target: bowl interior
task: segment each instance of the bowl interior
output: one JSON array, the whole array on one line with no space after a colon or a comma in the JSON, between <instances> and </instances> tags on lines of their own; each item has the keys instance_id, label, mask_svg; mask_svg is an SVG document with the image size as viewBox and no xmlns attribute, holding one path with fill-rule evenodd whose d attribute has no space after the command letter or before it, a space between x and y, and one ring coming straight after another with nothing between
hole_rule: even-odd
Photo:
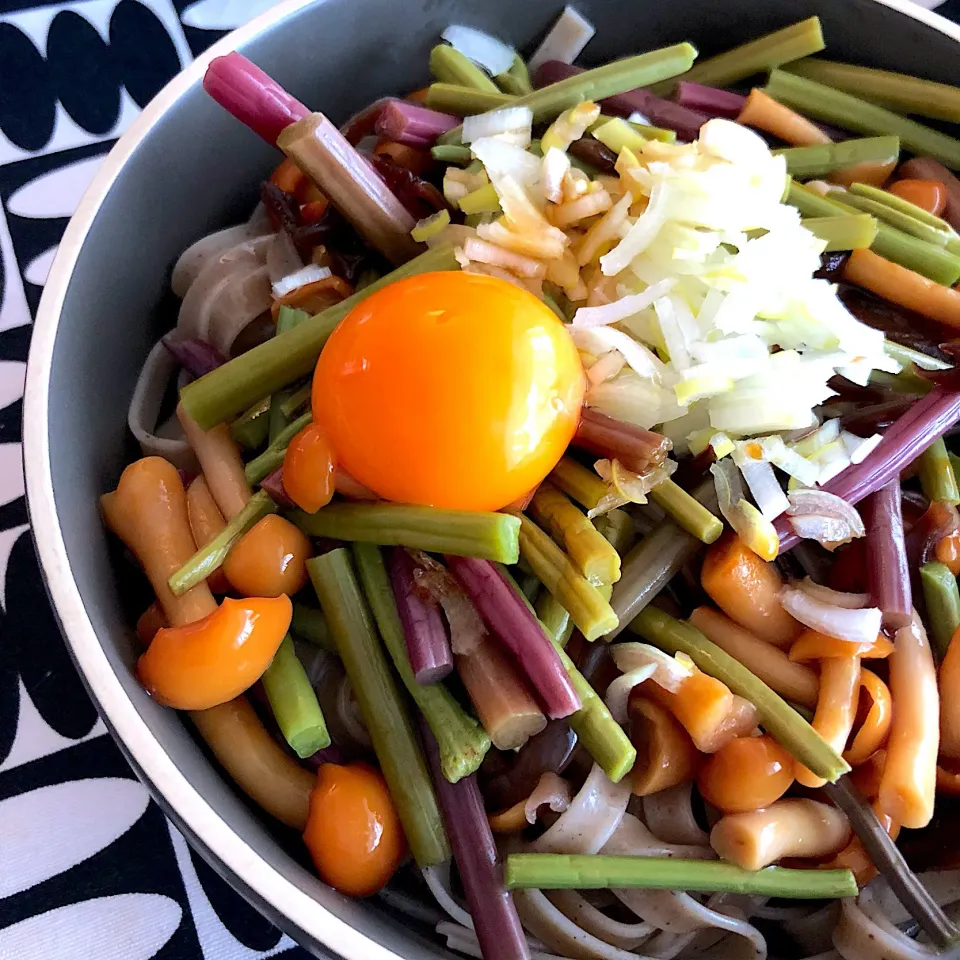
<instances>
[{"instance_id":1,"label":"bowl interior","mask_svg":"<svg viewBox=\"0 0 960 960\"><path fill-rule=\"evenodd\" d=\"M136 654L125 591L119 589L97 507L97 496L115 485L129 451L125 412L142 361L153 342L175 321L175 307L166 291L171 266L186 245L210 230L245 218L254 203L258 183L279 156L205 98L196 67L179 84L179 95L160 94L167 106L123 140L108 165L120 166L100 205L84 204L51 273L40 314L28 382L26 452L30 504L41 557L59 616L91 689L132 759L182 827L229 877L289 932L323 956L322 942L348 957L450 956L383 907L348 901L325 888L305 869L296 842L260 819L219 774L176 715L151 703L130 673ZM241 50L296 95L338 122L379 96L415 89L427 82L427 53L447 24L463 21L490 30L523 49L543 33L561 8L557 0L485 0L484 4L441 0L399 4L383 0L326 0L302 7L293 0L266 26L240 31ZM956 39L893 8L911 6L906 0L706 0L578 0L577 7L599 27L584 60L593 63L689 38L707 55L815 13L822 18L831 56L960 84Z\"/></svg>"}]
</instances>

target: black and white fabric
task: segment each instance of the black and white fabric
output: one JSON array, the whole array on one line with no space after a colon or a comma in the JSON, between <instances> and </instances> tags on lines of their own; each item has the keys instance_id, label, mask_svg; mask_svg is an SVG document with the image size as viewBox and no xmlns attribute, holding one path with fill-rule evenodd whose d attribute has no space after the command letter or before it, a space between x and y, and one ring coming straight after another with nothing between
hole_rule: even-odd
<instances>
[{"instance_id":1,"label":"black and white fabric","mask_svg":"<svg viewBox=\"0 0 960 960\"><path fill-rule=\"evenodd\" d=\"M102 158L143 106L183 65L221 36L271 5L274 0L0 0L0 960L263 960L270 957L305 960L307 954L251 908L213 873L165 818L127 766L82 689L48 606L28 530L20 450L23 383L32 319L63 229ZM960 21L960 0L916 0Z\"/></svg>"},{"instance_id":2,"label":"black and white fabric","mask_svg":"<svg viewBox=\"0 0 960 960\"><path fill-rule=\"evenodd\" d=\"M48 606L28 528L20 450L23 383L33 315L64 227L103 157L145 104L197 53L271 4L273 0L78 0L67 3L35 0L0 0L0 960L263 960L270 957L305 960L308 955L236 895L187 845L129 769L81 686Z\"/></svg>"}]
</instances>

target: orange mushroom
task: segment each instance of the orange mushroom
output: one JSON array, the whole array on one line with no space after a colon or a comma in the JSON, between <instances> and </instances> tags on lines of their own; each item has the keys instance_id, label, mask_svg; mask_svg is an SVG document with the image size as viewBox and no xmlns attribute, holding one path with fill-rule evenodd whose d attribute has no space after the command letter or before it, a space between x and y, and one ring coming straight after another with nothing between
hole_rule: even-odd
<instances>
[{"instance_id":1,"label":"orange mushroom","mask_svg":"<svg viewBox=\"0 0 960 960\"><path fill-rule=\"evenodd\" d=\"M283 483L286 494L295 504L307 513L313 513L329 503L336 489L337 473L337 464L329 441L321 427L316 424L309 424L291 440L285 455L283 466Z\"/></svg>"},{"instance_id":2,"label":"orange mushroom","mask_svg":"<svg viewBox=\"0 0 960 960\"><path fill-rule=\"evenodd\" d=\"M295 594L305 586L308 578L306 563L314 554L308 538L289 521L275 514L270 514L259 521L230 549L222 568L227 580L238 593L248 597L276 597Z\"/></svg>"},{"instance_id":3,"label":"orange mushroom","mask_svg":"<svg viewBox=\"0 0 960 960\"><path fill-rule=\"evenodd\" d=\"M232 700L257 681L269 665L289 627L293 609L289 596L240 600L225 599L217 610L201 620L181 626L159 629L147 650L138 661L137 674L145 689L161 704L184 710L204 710Z\"/></svg>"}]
</instances>

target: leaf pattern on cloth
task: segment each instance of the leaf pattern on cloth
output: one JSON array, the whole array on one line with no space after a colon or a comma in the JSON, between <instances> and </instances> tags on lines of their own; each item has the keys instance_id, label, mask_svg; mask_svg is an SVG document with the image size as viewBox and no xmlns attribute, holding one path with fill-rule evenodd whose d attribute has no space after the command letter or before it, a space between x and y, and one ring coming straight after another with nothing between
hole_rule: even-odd
<instances>
[{"instance_id":1,"label":"leaf pattern on cloth","mask_svg":"<svg viewBox=\"0 0 960 960\"><path fill-rule=\"evenodd\" d=\"M65 960L83 956L106 960L263 960L269 957L306 960L307 954L245 902L193 853L136 779L98 717L67 652L45 592L28 526L21 461L23 387L32 320L63 230L107 151L152 97L182 67L224 33L269 6L262 1L234 4L228 14L203 0L186 16L190 0L78 0L31 5L31 0L8 0L0 5L0 307L0 851L0 959Z\"/></svg>"}]
</instances>

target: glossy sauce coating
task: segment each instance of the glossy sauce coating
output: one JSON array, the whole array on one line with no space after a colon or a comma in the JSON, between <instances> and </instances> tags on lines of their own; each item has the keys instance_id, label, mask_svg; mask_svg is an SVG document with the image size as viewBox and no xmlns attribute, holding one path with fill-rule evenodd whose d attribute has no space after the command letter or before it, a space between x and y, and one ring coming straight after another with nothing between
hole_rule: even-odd
<instances>
[{"instance_id":1,"label":"glossy sauce coating","mask_svg":"<svg viewBox=\"0 0 960 960\"><path fill-rule=\"evenodd\" d=\"M793 782L793 760L790 754L768 735L757 737L741 737L731 741L707 759L697 778L697 786L706 801L726 813L738 813L767 807L782 796Z\"/></svg>"},{"instance_id":2,"label":"glossy sauce coating","mask_svg":"<svg viewBox=\"0 0 960 960\"><path fill-rule=\"evenodd\" d=\"M141 683L152 697L161 704L182 710L205 710L237 697L257 681L269 665L286 633L292 616L292 605L287 595L274 598L224 599L219 608L203 619L185 625L160 628L155 634L149 647L138 660L137 673Z\"/></svg>"},{"instance_id":3,"label":"glossy sauce coating","mask_svg":"<svg viewBox=\"0 0 960 960\"><path fill-rule=\"evenodd\" d=\"M317 364L313 385L313 417L329 437L338 461L353 477L386 499L455 509L495 510L515 501L537 485L556 464L575 432L584 391L584 378L578 354L565 328L548 307L527 292L496 278L454 272L426 274L392 284L357 305L330 337Z\"/></svg>"},{"instance_id":4,"label":"glossy sauce coating","mask_svg":"<svg viewBox=\"0 0 960 960\"><path fill-rule=\"evenodd\" d=\"M305 586L307 579L306 563L313 555L312 547L307 537L289 521L276 515L268 515L262 519L232 547L223 565L223 570L232 588L244 596L277 597L284 594L293 595Z\"/></svg>"},{"instance_id":5,"label":"glossy sauce coating","mask_svg":"<svg viewBox=\"0 0 960 960\"><path fill-rule=\"evenodd\" d=\"M369 896L380 890L390 879L405 855L406 842L400 822L382 774L364 762L344 766L328 763L320 767L316 786L311 794L308 818L303 838L322 880L342 893L360 897Z\"/></svg>"}]
</instances>

